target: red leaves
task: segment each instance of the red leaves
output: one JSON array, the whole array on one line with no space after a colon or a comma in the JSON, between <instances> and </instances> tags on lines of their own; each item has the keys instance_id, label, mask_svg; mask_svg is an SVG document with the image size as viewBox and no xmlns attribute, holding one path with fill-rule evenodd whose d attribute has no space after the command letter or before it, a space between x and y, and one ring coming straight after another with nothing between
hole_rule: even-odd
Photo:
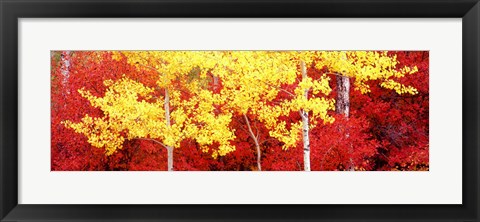
<instances>
[{"instance_id":1,"label":"red leaves","mask_svg":"<svg viewBox=\"0 0 480 222\"><path fill-rule=\"evenodd\" d=\"M400 62L399 67L406 65L416 65L419 69L418 73L394 80L403 84L413 86L420 92L416 95L398 95L393 91L379 87L379 81L368 81L371 91L365 95L351 88L350 93L350 118L330 112L336 119L333 124L320 124L310 131L311 165L312 170L348 170L352 168L356 170L429 170L429 52L390 52L391 56L395 54ZM78 89L84 88L97 96L102 96L106 90L103 81L108 79L117 80L124 75L151 87L156 86L157 73L146 71L140 71L135 67L127 64L126 58L122 57L119 61L112 59L110 52L56 52L52 52L51 101L52 110L51 119L51 170L139 170L146 171L167 169L167 150L160 145L150 141L142 140L126 141L122 149L110 156L104 156L104 149L98 149L89 145L85 137L66 128L60 122L64 120L78 121L86 114L93 116L104 116L101 111L91 106L87 100L80 96ZM238 171L257 170L256 148L241 116L237 114L231 125L235 132L236 138L233 144L236 148L235 152L213 159L211 153L206 153L193 141L183 141L180 147L174 150L174 170L195 171L225 170ZM303 170L303 150L301 141L293 148L282 150L282 143L270 137L266 127L249 115L260 143L262 169L270 171L279 170L284 171ZM209 86L218 93L223 83L212 76ZM281 119L287 121L287 126L301 119L296 112L287 118ZM336 94L335 77L332 76L331 86L334 91L328 96L334 99ZM313 77L322 75L322 70L309 70ZM279 97L289 97L284 93L280 93ZM181 98L192 96L184 93ZM64 65L67 59L70 65ZM173 82L180 86L182 82Z\"/></svg>"},{"instance_id":2,"label":"red leaves","mask_svg":"<svg viewBox=\"0 0 480 222\"><path fill-rule=\"evenodd\" d=\"M124 74L132 78L136 78L146 84L155 85L151 73L141 72L126 63L125 59L118 61L113 60L109 52L85 52L53 52L52 56L51 99L52 110L51 117L51 149L52 155L51 170L125 170L129 169L152 170L159 169L159 163L164 163L157 156L163 157L163 155L149 155L147 159L138 160L140 150L134 148L135 141L124 145L124 149L107 158L104 154L104 150L92 147L84 136L64 127L60 122L66 120L79 121L86 114L96 117L104 115L101 111L91 106L89 102L78 93L78 89L84 88L97 96L102 96L105 90L103 81L108 79L117 80ZM69 64L68 69L65 69L64 59L68 59ZM142 166L132 165L132 161L137 161ZM143 144L140 148L147 148Z\"/></svg>"},{"instance_id":3,"label":"red leaves","mask_svg":"<svg viewBox=\"0 0 480 222\"><path fill-rule=\"evenodd\" d=\"M363 162L372 157L376 152L378 145L377 141L371 138L368 132L369 126L368 122L361 118L358 118L353 115L348 119L341 115L335 115L336 121L332 124L327 125L313 129L311 135L312 163L312 170L343 170L348 169L351 167L358 168L355 170L371 170L370 166L364 166Z\"/></svg>"},{"instance_id":4,"label":"red leaves","mask_svg":"<svg viewBox=\"0 0 480 222\"><path fill-rule=\"evenodd\" d=\"M400 62L399 67L408 64L416 65L420 71L414 75L407 75L406 77L399 79L401 83L415 87L420 93L414 96L404 95L400 96L392 92L388 92L374 84L370 84L372 92L366 96L355 92L352 96L352 101L356 110L358 110L357 115L364 118L372 124L368 132L380 143L379 154L374 157L371 162L375 162L374 169L383 170L428 170L429 136L429 89L428 52L396 52L398 58Z\"/></svg>"}]
</instances>

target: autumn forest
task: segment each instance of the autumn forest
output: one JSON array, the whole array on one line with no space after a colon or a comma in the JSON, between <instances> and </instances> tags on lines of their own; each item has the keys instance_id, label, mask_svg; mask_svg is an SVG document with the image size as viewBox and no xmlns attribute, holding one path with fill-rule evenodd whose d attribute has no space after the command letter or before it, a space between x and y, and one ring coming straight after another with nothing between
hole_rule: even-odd
<instances>
[{"instance_id":1,"label":"autumn forest","mask_svg":"<svg viewBox=\"0 0 480 222\"><path fill-rule=\"evenodd\" d=\"M355 171L429 171L429 51L51 51L51 170L56 171Z\"/></svg>"}]
</instances>

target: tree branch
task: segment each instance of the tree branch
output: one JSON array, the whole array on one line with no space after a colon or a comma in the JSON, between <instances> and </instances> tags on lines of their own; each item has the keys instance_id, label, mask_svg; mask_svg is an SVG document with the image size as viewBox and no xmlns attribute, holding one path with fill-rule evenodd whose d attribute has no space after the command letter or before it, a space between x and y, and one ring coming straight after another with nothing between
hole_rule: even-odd
<instances>
[{"instance_id":1,"label":"tree branch","mask_svg":"<svg viewBox=\"0 0 480 222\"><path fill-rule=\"evenodd\" d=\"M164 144L159 141L155 140L156 139L144 138L135 138L133 139L142 140L151 141L161 145L165 148L168 149L168 147Z\"/></svg>"},{"instance_id":2,"label":"tree branch","mask_svg":"<svg viewBox=\"0 0 480 222\"><path fill-rule=\"evenodd\" d=\"M326 75L332 75L344 77L348 77L349 76L345 76L337 73L323 73Z\"/></svg>"},{"instance_id":3,"label":"tree branch","mask_svg":"<svg viewBox=\"0 0 480 222\"><path fill-rule=\"evenodd\" d=\"M155 68L151 66L145 65L139 63L135 63L143 67L147 68L156 72L159 74L164 75L160 72Z\"/></svg>"},{"instance_id":4,"label":"tree branch","mask_svg":"<svg viewBox=\"0 0 480 222\"><path fill-rule=\"evenodd\" d=\"M260 80L258 80L266 84L270 87L277 89L286 93L292 96L292 97L296 97L294 96L296 95L286 90L279 87L277 87L264 81Z\"/></svg>"},{"instance_id":5,"label":"tree branch","mask_svg":"<svg viewBox=\"0 0 480 222\"><path fill-rule=\"evenodd\" d=\"M249 130L250 134L254 140L254 141L256 144L257 146L258 144L258 139L253 132L251 128L251 126L247 116L245 114L243 115Z\"/></svg>"}]
</instances>

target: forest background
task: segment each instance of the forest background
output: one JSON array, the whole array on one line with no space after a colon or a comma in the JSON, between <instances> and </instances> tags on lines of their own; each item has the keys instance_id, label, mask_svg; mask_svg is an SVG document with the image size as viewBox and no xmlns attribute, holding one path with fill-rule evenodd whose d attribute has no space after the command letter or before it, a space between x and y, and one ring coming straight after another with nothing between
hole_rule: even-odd
<instances>
[{"instance_id":1,"label":"forest background","mask_svg":"<svg viewBox=\"0 0 480 222\"><path fill-rule=\"evenodd\" d=\"M429 53L424 51L386 52L340 51L324 52L209 51L201 52L169 51L120 52L104 51L56 51L51 53L52 81L51 170L201 170L205 171L222 170L428 170L428 124L429 112L428 75Z\"/></svg>"}]
</instances>

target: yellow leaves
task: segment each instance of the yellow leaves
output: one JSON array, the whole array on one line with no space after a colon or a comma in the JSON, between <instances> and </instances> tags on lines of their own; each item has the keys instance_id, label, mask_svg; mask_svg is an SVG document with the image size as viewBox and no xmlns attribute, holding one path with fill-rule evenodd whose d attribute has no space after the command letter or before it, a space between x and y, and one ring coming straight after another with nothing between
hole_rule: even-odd
<instances>
[{"instance_id":1,"label":"yellow leaves","mask_svg":"<svg viewBox=\"0 0 480 222\"><path fill-rule=\"evenodd\" d=\"M314 84L312 78L308 77L307 77L303 79L299 82L298 87L295 88L295 94L298 95L303 95L306 89L308 91Z\"/></svg>"},{"instance_id":2,"label":"yellow leaves","mask_svg":"<svg viewBox=\"0 0 480 222\"><path fill-rule=\"evenodd\" d=\"M328 95L330 94L332 90L329 84L330 80L330 78L326 76L323 76L319 79L314 81L312 86L313 94L323 93L324 95Z\"/></svg>"},{"instance_id":3,"label":"yellow leaves","mask_svg":"<svg viewBox=\"0 0 480 222\"><path fill-rule=\"evenodd\" d=\"M229 153L235 151L235 146L228 144L222 144L221 146L220 144L218 151L217 151L220 156L224 156Z\"/></svg>"},{"instance_id":4,"label":"yellow leaves","mask_svg":"<svg viewBox=\"0 0 480 222\"><path fill-rule=\"evenodd\" d=\"M297 112L303 110L307 112L313 112L314 116L323 119L327 118L327 112L330 110L334 110L335 104L335 99L327 99L323 97L313 97L306 99L302 96L298 96L293 99L288 101L283 102L281 105L284 114L292 112Z\"/></svg>"},{"instance_id":5,"label":"yellow leaves","mask_svg":"<svg viewBox=\"0 0 480 222\"><path fill-rule=\"evenodd\" d=\"M140 96L151 100L154 89L147 87L140 83L124 77L116 82L108 80L103 83L108 87L103 98L96 97L84 89L79 90L80 94L90 101L91 105L101 109L105 116L101 118L93 118L86 115L79 124L68 121L63 122L65 126L85 135L92 146L106 149L106 155L111 155L117 149L121 149L125 139L150 138L160 142L165 146L178 147L181 141L188 138L196 140L201 145L211 145L215 142L219 144L219 149L214 151L214 155L223 155L236 149L229 142L235 138L234 131L228 127L232 119L232 113L214 114L214 105L223 103L224 98L207 90L200 90L189 100L180 100L180 91L168 90L173 100L169 105L175 104L170 111L169 124L166 120L165 98L158 98L156 102L139 101Z\"/></svg>"},{"instance_id":6,"label":"yellow leaves","mask_svg":"<svg viewBox=\"0 0 480 222\"><path fill-rule=\"evenodd\" d=\"M411 68L406 66L397 71L396 67L398 63L395 56L389 56L385 50L384 52L363 52L351 53L352 62L357 68L357 74L352 77L356 77L356 88L360 90L363 93L369 93L369 86L364 83L365 81L378 79L382 80L381 85L382 87L395 90L399 94L409 93L412 94L416 94L417 90L410 86L405 86L394 81L391 77L399 78L403 77L407 74L412 74L418 71L418 68L415 66Z\"/></svg>"},{"instance_id":7,"label":"yellow leaves","mask_svg":"<svg viewBox=\"0 0 480 222\"><path fill-rule=\"evenodd\" d=\"M64 122L65 126L85 135L93 146L105 148L107 155L122 147L124 139L147 138L154 139L167 146L178 147L181 141L185 139L195 140L207 152L213 143L218 144L218 148L212 151L212 157L225 155L236 149L229 143L235 139L234 130L229 127L234 114L247 114L255 117L267 127L271 136L285 143L284 148L293 147L301 137L301 121L288 126L279 119L300 111L309 113L311 126L323 120L324 124L331 123L335 120L327 114L335 109L335 100L324 98L331 93L330 78L326 75L317 76L309 75L301 79L300 62L305 62L307 68L315 67L319 70L327 69L328 74L348 76L355 80L355 88L363 93L368 93L370 89L366 82L372 80L379 80L382 87L394 90L399 94L418 94L415 88L398 83L393 79L417 72L418 67L409 67L397 68L398 64L395 56L389 56L387 52L365 51L201 51L125 51L111 53L114 60L125 59L140 70L150 70L158 73L157 86L153 89L125 77L117 81L107 80L103 82L107 89L103 97L99 98L84 89L78 91L82 96L90 101L91 105L102 110L105 116L101 118L93 118L86 115L80 123ZM220 92L213 92L209 85L212 77L220 79L222 85ZM188 90L189 99L183 98L181 90ZM167 121L168 110L171 119ZM154 93L161 98L153 97ZM169 94L168 100L165 93Z\"/></svg>"},{"instance_id":8,"label":"yellow leaves","mask_svg":"<svg viewBox=\"0 0 480 222\"><path fill-rule=\"evenodd\" d=\"M396 77L402 77L406 74L413 74L417 72L418 72L418 70L417 66L415 66L412 68L411 68L407 66L405 66L405 68L404 66Z\"/></svg>"},{"instance_id":9,"label":"yellow leaves","mask_svg":"<svg viewBox=\"0 0 480 222\"><path fill-rule=\"evenodd\" d=\"M351 77L354 77L355 83L355 89L360 90L363 94L370 92L370 88L365 82L372 80L381 80L381 86L388 89L392 89L401 94L405 93L416 94L417 90L413 87L409 86L405 86L396 82L391 78L401 78L408 74L415 74L418 70L417 66L411 67L406 66L399 69L397 68L398 62L395 55L391 56L387 51L347 51L327 51L325 52L319 52L315 66L319 69L326 67L330 73L340 75Z\"/></svg>"},{"instance_id":10,"label":"yellow leaves","mask_svg":"<svg viewBox=\"0 0 480 222\"><path fill-rule=\"evenodd\" d=\"M363 82L358 81L356 84L355 89L357 90L361 90L359 91L363 94L367 94L366 93L370 92L370 86L366 84Z\"/></svg>"},{"instance_id":11,"label":"yellow leaves","mask_svg":"<svg viewBox=\"0 0 480 222\"><path fill-rule=\"evenodd\" d=\"M205 152L208 151L208 145L212 145L216 141L219 145L218 149L213 151L213 156L215 159L218 154L222 156L236 149L229 142L235 139L234 130L229 127L230 123L232 120L232 114L228 112L224 112L219 114L215 114L215 111L221 112L215 109L215 105L223 103L223 99L218 94L214 94L210 91L206 90L201 90L194 98L198 100L196 102L197 106L194 110L190 110L192 121L203 127L189 127L187 131L191 138L195 139L199 145L203 146Z\"/></svg>"},{"instance_id":12,"label":"yellow leaves","mask_svg":"<svg viewBox=\"0 0 480 222\"><path fill-rule=\"evenodd\" d=\"M277 138L280 141L284 143L283 147L281 147L285 150L292 147L295 147L297 143L299 140L300 135L302 126L301 127L301 122L294 123L290 126L290 130L286 128L286 124L284 121L280 121L269 133L273 138Z\"/></svg>"},{"instance_id":13,"label":"yellow leaves","mask_svg":"<svg viewBox=\"0 0 480 222\"><path fill-rule=\"evenodd\" d=\"M323 76L319 78L314 80L310 77L303 79L299 82L298 87L295 88L294 93L297 95L303 95L306 89L307 90L312 90L313 94L317 94L321 93L324 95L328 95L330 94L332 90L329 84L330 80L330 78L326 76Z\"/></svg>"},{"instance_id":14,"label":"yellow leaves","mask_svg":"<svg viewBox=\"0 0 480 222\"><path fill-rule=\"evenodd\" d=\"M122 57L122 54L120 53L121 52L116 51L112 52L112 59L119 61Z\"/></svg>"},{"instance_id":15,"label":"yellow leaves","mask_svg":"<svg viewBox=\"0 0 480 222\"><path fill-rule=\"evenodd\" d=\"M400 83L396 82L392 80L387 80L383 82L382 81L381 86L384 88L395 90L395 92L401 95L406 93L414 95L418 93L417 89L414 89L416 88L410 86L406 86Z\"/></svg>"},{"instance_id":16,"label":"yellow leaves","mask_svg":"<svg viewBox=\"0 0 480 222\"><path fill-rule=\"evenodd\" d=\"M315 119L320 119L324 120L324 122L332 123L334 119L328 115L328 111L331 110L333 111L335 108L335 100L331 99L319 98L311 98L307 104L303 110L307 111L311 111L312 115L313 114L312 118Z\"/></svg>"},{"instance_id":17,"label":"yellow leaves","mask_svg":"<svg viewBox=\"0 0 480 222\"><path fill-rule=\"evenodd\" d=\"M323 120L323 124L333 123L334 119L332 116L328 115L328 111L333 111L335 108L335 100L322 97L313 97L306 99L302 96L298 96L293 99L286 101L273 108L266 109L259 113L259 119L264 122L267 128L271 130L269 135L284 143L283 149L287 149L295 146L300 139L301 127L301 121L290 125L288 130L285 121L279 121L279 116L287 116L294 112L307 112L312 114L310 118L311 128L315 126L318 122L317 120Z\"/></svg>"},{"instance_id":18,"label":"yellow leaves","mask_svg":"<svg viewBox=\"0 0 480 222\"><path fill-rule=\"evenodd\" d=\"M208 71L215 68L218 60L221 60L223 54L215 51L124 51L120 53L125 55L129 63L137 66L138 69L149 69L158 72L162 80L158 82L161 87L165 87L168 86L168 81L178 77L187 75L192 69L199 68L199 73L201 78L205 78Z\"/></svg>"},{"instance_id":19,"label":"yellow leaves","mask_svg":"<svg viewBox=\"0 0 480 222\"><path fill-rule=\"evenodd\" d=\"M82 122L76 123L69 121L63 121L62 123L68 128L72 128L76 133L80 133L84 135L88 138L88 142L93 146L99 148L105 148L106 155L110 155L114 153L116 149L121 149L123 145L125 138L122 137L119 131L117 131L113 125L105 118L94 118L87 115L82 119Z\"/></svg>"}]
</instances>

